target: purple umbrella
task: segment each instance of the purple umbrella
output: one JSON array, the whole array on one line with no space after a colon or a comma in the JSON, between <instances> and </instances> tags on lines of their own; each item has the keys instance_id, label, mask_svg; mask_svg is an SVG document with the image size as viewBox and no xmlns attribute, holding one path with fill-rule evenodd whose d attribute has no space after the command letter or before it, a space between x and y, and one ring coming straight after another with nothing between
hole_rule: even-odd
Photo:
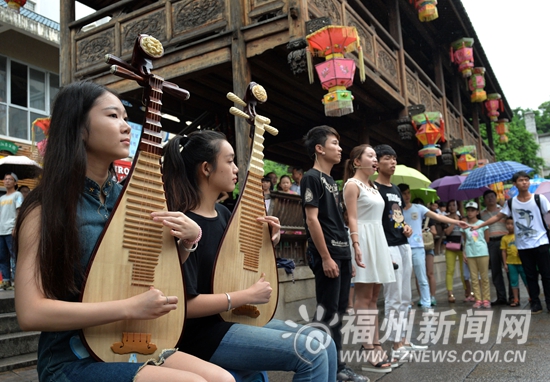
<instances>
[{"instance_id":1,"label":"purple umbrella","mask_svg":"<svg viewBox=\"0 0 550 382\"><path fill-rule=\"evenodd\" d=\"M535 194L539 194L544 195L549 201L550 199L550 181L546 182L543 182L539 185L535 191Z\"/></svg>"},{"instance_id":2,"label":"purple umbrella","mask_svg":"<svg viewBox=\"0 0 550 382\"><path fill-rule=\"evenodd\" d=\"M484 192L490 188L484 187L473 189L459 190L459 186L464 182L467 176L452 175L454 176L447 176L438 179L431 183L430 187L436 190L441 200L446 202L452 200L462 201L472 199L483 195Z\"/></svg>"}]
</instances>

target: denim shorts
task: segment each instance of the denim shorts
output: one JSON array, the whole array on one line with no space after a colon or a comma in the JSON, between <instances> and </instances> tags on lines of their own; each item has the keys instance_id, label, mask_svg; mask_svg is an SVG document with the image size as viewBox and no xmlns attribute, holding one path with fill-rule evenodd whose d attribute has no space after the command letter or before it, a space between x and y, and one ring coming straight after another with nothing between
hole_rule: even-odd
<instances>
[{"instance_id":1,"label":"denim shorts","mask_svg":"<svg viewBox=\"0 0 550 382\"><path fill-rule=\"evenodd\" d=\"M49 375L45 380L52 382L133 382L136 375L144 365L161 365L165 359L176 351L175 349L165 350L159 357L159 360L150 360L145 363L117 362L99 362L90 357L72 362L65 363L61 369L53 375ZM41 382L45 376L41 374L40 378Z\"/></svg>"}]
</instances>

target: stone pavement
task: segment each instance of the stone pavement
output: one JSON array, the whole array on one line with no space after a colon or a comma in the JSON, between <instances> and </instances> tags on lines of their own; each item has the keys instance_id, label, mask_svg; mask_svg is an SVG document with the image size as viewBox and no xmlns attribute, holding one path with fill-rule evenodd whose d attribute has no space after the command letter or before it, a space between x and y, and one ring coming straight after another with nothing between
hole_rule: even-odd
<instances>
[{"instance_id":1,"label":"stone pavement","mask_svg":"<svg viewBox=\"0 0 550 382\"><path fill-rule=\"evenodd\" d=\"M550 339L550 315L546 309L539 315L530 316L525 289L521 290L522 308L494 307L490 310L482 309L471 311L471 303L464 303L458 298L461 287L457 284L455 288L456 303L448 303L445 290L442 285L437 294L438 304L434 312L441 314L455 310L444 319L450 323L448 341L444 344L443 336L432 345L427 352L417 354L415 358L386 374L361 371L361 363L355 359L347 364L356 371L367 376L373 381L391 382L438 381L452 382L465 381L550 381L549 345ZM500 344L498 338L500 318L511 311L517 319L531 317L526 342L521 344L521 330L526 325L513 327L521 329L513 339L510 333L504 334ZM16 382L39 381L34 366L8 372L0 373L0 382ZM481 330L476 330L476 325L483 321L474 322L471 313L493 313L489 326L481 326ZM269 372L269 382L286 382L292 380L292 373L278 372ZM412 342L419 344L421 340L416 339L421 333L419 324L422 320L421 311L416 310L412 338ZM352 344L352 336L343 349L352 353L360 346ZM460 344L461 319L465 324L461 331L465 334ZM482 337L481 341L471 338L477 334ZM384 343L384 348L389 350L389 343Z\"/></svg>"}]
</instances>

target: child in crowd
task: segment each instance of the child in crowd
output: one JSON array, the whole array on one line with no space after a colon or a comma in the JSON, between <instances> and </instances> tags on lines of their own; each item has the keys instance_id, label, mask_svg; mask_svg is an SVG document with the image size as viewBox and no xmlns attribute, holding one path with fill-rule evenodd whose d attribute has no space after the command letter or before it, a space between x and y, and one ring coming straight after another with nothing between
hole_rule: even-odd
<instances>
[{"instance_id":1,"label":"child in crowd","mask_svg":"<svg viewBox=\"0 0 550 382\"><path fill-rule=\"evenodd\" d=\"M515 242L514 225L513 217L508 217L505 223L508 233L501 240L502 257L505 271L509 273L510 281L513 293L513 300L509 307L519 307L519 276L521 276L523 283L527 288L527 283L526 276L521 263Z\"/></svg>"},{"instance_id":2,"label":"child in crowd","mask_svg":"<svg viewBox=\"0 0 550 382\"><path fill-rule=\"evenodd\" d=\"M296 192L291 190L292 182L291 183L291 178L287 175L283 175L280 179L279 183L277 186L277 191L292 194L297 194Z\"/></svg>"},{"instance_id":3,"label":"child in crowd","mask_svg":"<svg viewBox=\"0 0 550 382\"><path fill-rule=\"evenodd\" d=\"M489 264L489 256L487 244L488 237L487 226L476 230L469 228L461 229L464 239L464 261L469 265L471 276L471 283L476 301L472 308L484 308L488 309L491 307L490 296L490 287L488 274ZM476 226L482 223L478 216L479 211L477 202L470 201L465 205L466 211L467 223ZM480 289L480 280L481 282L481 292Z\"/></svg>"}]
</instances>

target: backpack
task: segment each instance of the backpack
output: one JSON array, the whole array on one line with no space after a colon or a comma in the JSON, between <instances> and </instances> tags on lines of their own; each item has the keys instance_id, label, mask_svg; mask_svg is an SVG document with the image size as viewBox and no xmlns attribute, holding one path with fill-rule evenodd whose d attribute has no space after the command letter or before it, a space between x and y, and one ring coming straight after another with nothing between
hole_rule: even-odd
<instances>
[{"instance_id":1,"label":"backpack","mask_svg":"<svg viewBox=\"0 0 550 382\"><path fill-rule=\"evenodd\" d=\"M541 217L543 225L546 230L547 235L550 240L550 231L548 226L545 221L543 212L541 207L540 196L539 194L534 194L535 200L535 202L539 210ZM508 207L510 211L510 214L512 214L512 202L513 198L512 198L507 201Z\"/></svg>"}]
</instances>

